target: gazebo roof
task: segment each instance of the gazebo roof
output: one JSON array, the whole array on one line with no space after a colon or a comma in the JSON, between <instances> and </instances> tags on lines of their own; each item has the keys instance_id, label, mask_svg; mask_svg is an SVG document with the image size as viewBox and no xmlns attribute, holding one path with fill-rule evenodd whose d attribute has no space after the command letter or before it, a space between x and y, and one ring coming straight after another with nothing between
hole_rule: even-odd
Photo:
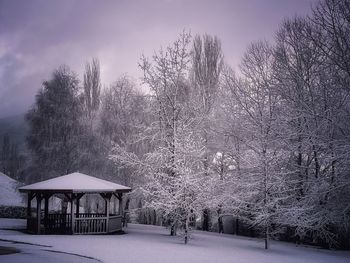
<instances>
[{"instance_id":1,"label":"gazebo roof","mask_svg":"<svg viewBox=\"0 0 350 263\"><path fill-rule=\"evenodd\" d=\"M120 193L132 191L130 187L125 186L101 179L77 172L69 174L25 186L19 188L19 192L39 192L62 193L114 193L112 192Z\"/></svg>"}]
</instances>

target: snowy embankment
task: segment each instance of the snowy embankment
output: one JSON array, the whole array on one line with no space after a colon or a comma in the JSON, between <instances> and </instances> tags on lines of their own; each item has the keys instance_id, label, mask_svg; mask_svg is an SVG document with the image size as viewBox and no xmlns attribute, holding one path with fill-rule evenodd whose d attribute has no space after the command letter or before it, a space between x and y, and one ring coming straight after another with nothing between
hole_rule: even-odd
<instances>
[{"instance_id":1,"label":"snowy embankment","mask_svg":"<svg viewBox=\"0 0 350 263\"><path fill-rule=\"evenodd\" d=\"M194 262L206 263L219 262L226 263L264 262L268 263L277 262L289 263L290 262L296 262L300 263L307 262L330 262L335 263L346 262L350 262L350 252L338 251L332 251L321 249L303 247L281 242L271 242L271 249L264 251L262 241L255 239L246 238L229 235L196 231L193 234L189 244L185 246L179 237L172 237L168 235L168 231L161 227L130 224L126 230L127 234L121 235L91 235L87 236L77 235L72 236L66 235L30 235L11 230L4 230L4 228L11 228L11 219L0 219L0 239L23 242L46 246L42 250L48 249L63 252L77 254L97 259L103 262L119 262L128 263L135 262L152 263ZM14 220L13 222L18 227L20 224L25 225L25 221ZM15 259L19 254L8 255Z\"/></svg>"},{"instance_id":2,"label":"snowy embankment","mask_svg":"<svg viewBox=\"0 0 350 263\"><path fill-rule=\"evenodd\" d=\"M24 206L23 198L22 198L21 194L17 191L18 183L17 181L11 178L0 172L0 205L5 206Z\"/></svg>"},{"instance_id":3,"label":"snowy embankment","mask_svg":"<svg viewBox=\"0 0 350 263\"><path fill-rule=\"evenodd\" d=\"M0 206L11 207L26 207L26 196L18 191L18 187L22 184L21 183L0 172ZM51 209L56 210L60 209L61 205L61 199L60 199L56 197L51 197L49 203L50 210Z\"/></svg>"}]
</instances>

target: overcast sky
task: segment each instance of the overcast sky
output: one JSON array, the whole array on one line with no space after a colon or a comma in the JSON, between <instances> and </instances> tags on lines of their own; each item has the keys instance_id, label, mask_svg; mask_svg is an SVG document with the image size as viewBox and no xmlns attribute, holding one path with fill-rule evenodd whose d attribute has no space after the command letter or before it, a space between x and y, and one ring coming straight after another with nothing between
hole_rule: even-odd
<instances>
[{"instance_id":1,"label":"overcast sky","mask_svg":"<svg viewBox=\"0 0 350 263\"><path fill-rule=\"evenodd\" d=\"M141 74L137 64L142 53L150 57L153 52L173 41L183 29L189 30L194 34L207 33L217 35L221 40L226 62L236 67L248 44L259 39L273 40L275 31L285 18L310 13L311 5L316 0L171 0L108 1L88 0L58 0L54 1L40 0L23 1L19 0L0 0L0 118L25 112L32 105L43 80L50 78L51 71L65 63L81 77L85 62L93 57L99 58L101 65L102 84L108 85L125 72L138 80Z\"/></svg>"}]
</instances>

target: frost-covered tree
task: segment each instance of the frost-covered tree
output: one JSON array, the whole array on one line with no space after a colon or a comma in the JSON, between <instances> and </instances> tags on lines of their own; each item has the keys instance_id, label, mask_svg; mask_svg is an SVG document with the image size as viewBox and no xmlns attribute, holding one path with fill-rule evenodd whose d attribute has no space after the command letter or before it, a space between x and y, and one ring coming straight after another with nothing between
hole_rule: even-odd
<instances>
[{"instance_id":1,"label":"frost-covered tree","mask_svg":"<svg viewBox=\"0 0 350 263\"><path fill-rule=\"evenodd\" d=\"M262 228L265 236L265 248L268 249L268 241L273 230L272 226L277 224L278 209L280 201L283 197L280 193L282 192L284 178L281 164L283 161L283 152L279 139L278 109L279 97L275 90L273 65L274 63L273 48L266 42L258 42L249 46L247 51L243 58L240 69L240 77L236 77L232 74L225 74L225 82L226 86L229 90L229 99L235 102L236 111L227 113L231 115L236 114L236 121L240 121L239 126L233 131L228 131L229 134L240 133L239 137L245 149L245 168L244 177L240 177L235 174L232 180L240 185L232 190L232 196L228 197L234 200L232 203L238 207L237 212L254 226ZM232 152L237 152L236 148Z\"/></svg>"},{"instance_id":2,"label":"frost-covered tree","mask_svg":"<svg viewBox=\"0 0 350 263\"><path fill-rule=\"evenodd\" d=\"M147 206L153 208L162 213L164 220L170 223L171 235L175 235L177 226L184 229L186 244L188 239L190 219L198 212L202 190L200 180L203 180L203 171L202 164L203 152L202 141L195 132L195 128L198 123L196 117L190 109L192 105L191 92L188 79L191 55L189 49L190 35L184 32L175 42L166 49L162 49L154 55L151 61L146 57L141 58L140 66L144 73L143 82L149 86L152 95L151 106L152 122L147 129L140 133L138 137L140 141L150 141L153 146L151 151L142 156L138 156L118 146L114 147L114 154L110 157L117 162L132 167L137 175L141 175L146 179L142 187Z\"/></svg>"},{"instance_id":3,"label":"frost-covered tree","mask_svg":"<svg viewBox=\"0 0 350 263\"><path fill-rule=\"evenodd\" d=\"M107 157L114 145L120 146L137 155L141 154L148 150L149 144L138 142L136 137L138 133L144 129L150 123L149 108L149 103L147 97L138 90L133 80L126 75L121 75L110 87L105 89L103 93L99 126L99 133L104 146L104 155ZM130 185L132 182L130 174L132 170L122 168L120 164L116 163L115 165L108 160L106 160L106 173L115 176L125 184Z\"/></svg>"},{"instance_id":4,"label":"frost-covered tree","mask_svg":"<svg viewBox=\"0 0 350 263\"><path fill-rule=\"evenodd\" d=\"M282 135L285 141L285 147L290 153L291 162L287 168L290 173L290 177L287 185L291 194L282 221L295 229L296 235L302 238L308 237L320 242L331 244L336 240L334 226L344 221L335 215L344 213L343 201L338 202L341 198L338 194L346 191L345 174L342 173L344 161L342 157L347 146L340 128L343 122L339 118L345 117L347 105L348 91L343 85L347 75L342 74L342 79L337 76L340 72L338 66L329 55L325 54L322 42L331 36L321 35L319 30L311 20L298 18L293 20L287 20L277 34L276 61L275 67L278 90L281 96L281 113L284 117L284 125L285 129ZM320 7L327 5L332 1L321 2ZM332 201L337 199L338 205Z\"/></svg>"},{"instance_id":5,"label":"frost-covered tree","mask_svg":"<svg viewBox=\"0 0 350 263\"><path fill-rule=\"evenodd\" d=\"M132 79L126 75L123 75L115 81L112 85L103 92L100 126L99 128L101 133L110 143L113 142L120 144L124 143L131 134L136 132L137 126L142 124L142 122L147 120L147 99L136 87L136 85Z\"/></svg>"},{"instance_id":6,"label":"frost-covered tree","mask_svg":"<svg viewBox=\"0 0 350 263\"><path fill-rule=\"evenodd\" d=\"M175 146L175 161L171 169L173 173L169 175L169 168L164 168L164 163L171 157L171 153L165 148L159 148L154 152L147 155L147 161L149 166L142 171L147 173L148 182L142 188L145 195L146 206L154 209L158 212L162 214L163 219L170 222L172 234L176 235L177 227L181 227L184 231L184 242L187 243L190 236L191 225L193 226L195 218L199 215L202 210L204 204L203 199L203 186L205 182L203 175L203 168L202 159L204 152L202 147L200 138L196 138L195 134L187 129L192 130L192 127L188 127L181 125L177 130Z\"/></svg>"}]
</instances>

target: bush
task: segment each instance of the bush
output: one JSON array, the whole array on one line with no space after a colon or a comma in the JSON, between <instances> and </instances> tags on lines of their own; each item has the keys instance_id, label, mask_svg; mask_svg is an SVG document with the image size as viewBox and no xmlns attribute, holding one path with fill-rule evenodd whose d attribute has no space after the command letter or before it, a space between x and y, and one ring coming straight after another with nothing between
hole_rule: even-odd
<instances>
[{"instance_id":1,"label":"bush","mask_svg":"<svg viewBox=\"0 0 350 263\"><path fill-rule=\"evenodd\" d=\"M5 218L18 218L25 219L27 211L25 207L15 206L0 206L0 217Z\"/></svg>"}]
</instances>

